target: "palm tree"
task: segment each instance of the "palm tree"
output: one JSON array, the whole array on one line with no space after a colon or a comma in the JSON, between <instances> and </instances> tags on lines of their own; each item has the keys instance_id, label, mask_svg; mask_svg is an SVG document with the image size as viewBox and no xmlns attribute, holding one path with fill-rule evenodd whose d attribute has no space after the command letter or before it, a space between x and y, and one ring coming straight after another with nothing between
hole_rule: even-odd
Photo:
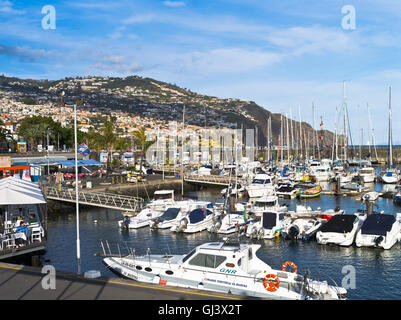
<instances>
[{"instance_id":1,"label":"palm tree","mask_svg":"<svg viewBox=\"0 0 401 320\"><path fill-rule=\"evenodd\" d=\"M139 148L141 152L140 170L142 171L143 162L143 158L151 145L153 145L156 141L156 139L151 141L147 140L146 134L144 129L142 128L139 129L133 133L134 138L134 142Z\"/></svg>"},{"instance_id":2,"label":"palm tree","mask_svg":"<svg viewBox=\"0 0 401 320\"><path fill-rule=\"evenodd\" d=\"M42 134L38 125L31 125L33 126L26 127L24 130L19 132L19 136L20 135L29 142L30 146L31 146L31 150L35 150L34 149L35 144L37 149L37 143L36 143L39 137L41 137Z\"/></svg>"},{"instance_id":3,"label":"palm tree","mask_svg":"<svg viewBox=\"0 0 401 320\"><path fill-rule=\"evenodd\" d=\"M120 155L130 147L130 140L128 138L124 137L119 137L118 139L117 137L115 148L119 151Z\"/></svg>"},{"instance_id":4,"label":"palm tree","mask_svg":"<svg viewBox=\"0 0 401 320\"><path fill-rule=\"evenodd\" d=\"M103 126L100 131L100 135L102 136L102 144L104 148L108 154L107 165L107 174L108 174L110 167L112 156L112 152L116 143L117 139L117 137L115 133L114 134L115 127L113 122L109 121L105 120L107 121L104 121Z\"/></svg>"}]
</instances>

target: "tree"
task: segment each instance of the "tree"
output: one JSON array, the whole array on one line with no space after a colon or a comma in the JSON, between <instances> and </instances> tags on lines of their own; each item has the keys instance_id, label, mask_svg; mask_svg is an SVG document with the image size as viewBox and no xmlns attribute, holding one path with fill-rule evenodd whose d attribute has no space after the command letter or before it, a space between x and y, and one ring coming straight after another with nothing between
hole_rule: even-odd
<instances>
[{"instance_id":1,"label":"tree","mask_svg":"<svg viewBox=\"0 0 401 320\"><path fill-rule=\"evenodd\" d=\"M117 137L115 133L114 134L115 127L113 122L105 120L102 127L100 133L102 140L101 142L108 155L107 162L107 173L108 175L111 166L112 152L116 143L117 139Z\"/></svg>"},{"instance_id":2,"label":"tree","mask_svg":"<svg viewBox=\"0 0 401 320\"><path fill-rule=\"evenodd\" d=\"M145 130L142 128L141 128L133 133L134 138L134 142L137 146L140 149L141 153L140 170L142 171L143 161L143 159L150 146L154 144L156 142L156 138L155 140L148 141L146 135Z\"/></svg>"}]
</instances>

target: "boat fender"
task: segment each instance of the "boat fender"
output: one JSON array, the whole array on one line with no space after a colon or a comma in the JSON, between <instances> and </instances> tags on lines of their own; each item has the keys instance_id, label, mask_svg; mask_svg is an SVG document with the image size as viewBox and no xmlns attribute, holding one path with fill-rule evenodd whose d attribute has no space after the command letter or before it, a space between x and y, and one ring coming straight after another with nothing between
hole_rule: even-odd
<instances>
[{"instance_id":1,"label":"boat fender","mask_svg":"<svg viewBox=\"0 0 401 320\"><path fill-rule=\"evenodd\" d=\"M278 290L280 286L280 282L278 277L276 275L272 274L267 274L264 279L263 284L266 290L270 292L274 292Z\"/></svg>"},{"instance_id":2,"label":"boat fender","mask_svg":"<svg viewBox=\"0 0 401 320\"><path fill-rule=\"evenodd\" d=\"M284 263L282 267L282 271L287 272L286 269L287 266L291 266L293 269L293 273L295 273L296 275L297 271L297 266L291 261L288 261L284 262Z\"/></svg>"}]
</instances>

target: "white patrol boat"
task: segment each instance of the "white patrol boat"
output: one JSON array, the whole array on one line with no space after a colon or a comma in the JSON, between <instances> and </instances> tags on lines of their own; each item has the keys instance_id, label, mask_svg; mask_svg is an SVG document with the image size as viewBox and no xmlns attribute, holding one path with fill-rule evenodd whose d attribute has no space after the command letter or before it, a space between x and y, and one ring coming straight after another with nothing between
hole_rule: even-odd
<instances>
[{"instance_id":1,"label":"white patrol boat","mask_svg":"<svg viewBox=\"0 0 401 320\"><path fill-rule=\"evenodd\" d=\"M306 271L304 276L298 275L296 265L291 262L285 262L281 270L276 270L257 257L256 253L260 245L226 241L206 243L198 246L189 253L184 255L147 255L138 257L133 254L120 258L114 257L108 257L103 259L104 264L112 271L120 276L142 282L220 292L229 293L237 295L271 299L291 300L312 299L345 299L347 292L344 288L330 285L325 281L317 281L309 278L309 271ZM286 271L287 264L295 268L290 272Z\"/></svg>"}]
</instances>

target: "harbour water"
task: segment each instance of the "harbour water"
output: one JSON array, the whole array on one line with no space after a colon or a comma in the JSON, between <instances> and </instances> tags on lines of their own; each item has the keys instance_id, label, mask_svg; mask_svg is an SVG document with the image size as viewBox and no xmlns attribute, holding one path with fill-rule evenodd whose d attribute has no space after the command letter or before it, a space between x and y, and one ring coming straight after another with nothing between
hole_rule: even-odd
<instances>
[{"instance_id":1,"label":"harbour water","mask_svg":"<svg viewBox=\"0 0 401 320\"><path fill-rule=\"evenodd\" d=\"M358 248L354 245L347 247L342 247L331 245L321 245L314 241L293 241L278 238L271 240L254 240L255 243L261 243L261 248L256 255L274 268L280 269L284 261L293 261L298 267L298 273L303 275L308 268L311 272L312 277L330 281L331 279L341 286L344 277L351 275L349 271L355 269L355 287L348 290L348 299L367 299L371 300L388 299L401 299L398 288L401 284L401 246L399 242L389 250L370 248ZM149 247L151 253L173 253L184 254L201 243L223 239L221 235L212 235L205 231L195 234L174 234L168 230L152 231L147 227L135 230L123 231L118 228L117 223L122 217L120 211L96 208L86 208L80 210L81 271L100 270L103 276L115 276L102 263L102 258L94 254L102 251L100 240L107 241L113 254L119 251L126 255L128 247L134 248L137 255L146 254ZM73 206L71 210L49 214L47 251L41 258L43 264L51 264L58 270L77 272L76 247L76 229L75 210ZM322 196L319 198L309 200L305 203L313 208L319 207L323 210L339 207L349 213L353 213L364 205L353 197ZM220 200L220 188L208 188L203 190L189 193L203 200ZM376 202L377 206L374 210L392 213L401 212L401 208L394 205L392 199L380 198ZM301 201L297 200L280 200L281 203L287 203L291 211ZM377 184L374 189L379 190L383 189L383 185Z\"/></svg>"}]
</instances>

